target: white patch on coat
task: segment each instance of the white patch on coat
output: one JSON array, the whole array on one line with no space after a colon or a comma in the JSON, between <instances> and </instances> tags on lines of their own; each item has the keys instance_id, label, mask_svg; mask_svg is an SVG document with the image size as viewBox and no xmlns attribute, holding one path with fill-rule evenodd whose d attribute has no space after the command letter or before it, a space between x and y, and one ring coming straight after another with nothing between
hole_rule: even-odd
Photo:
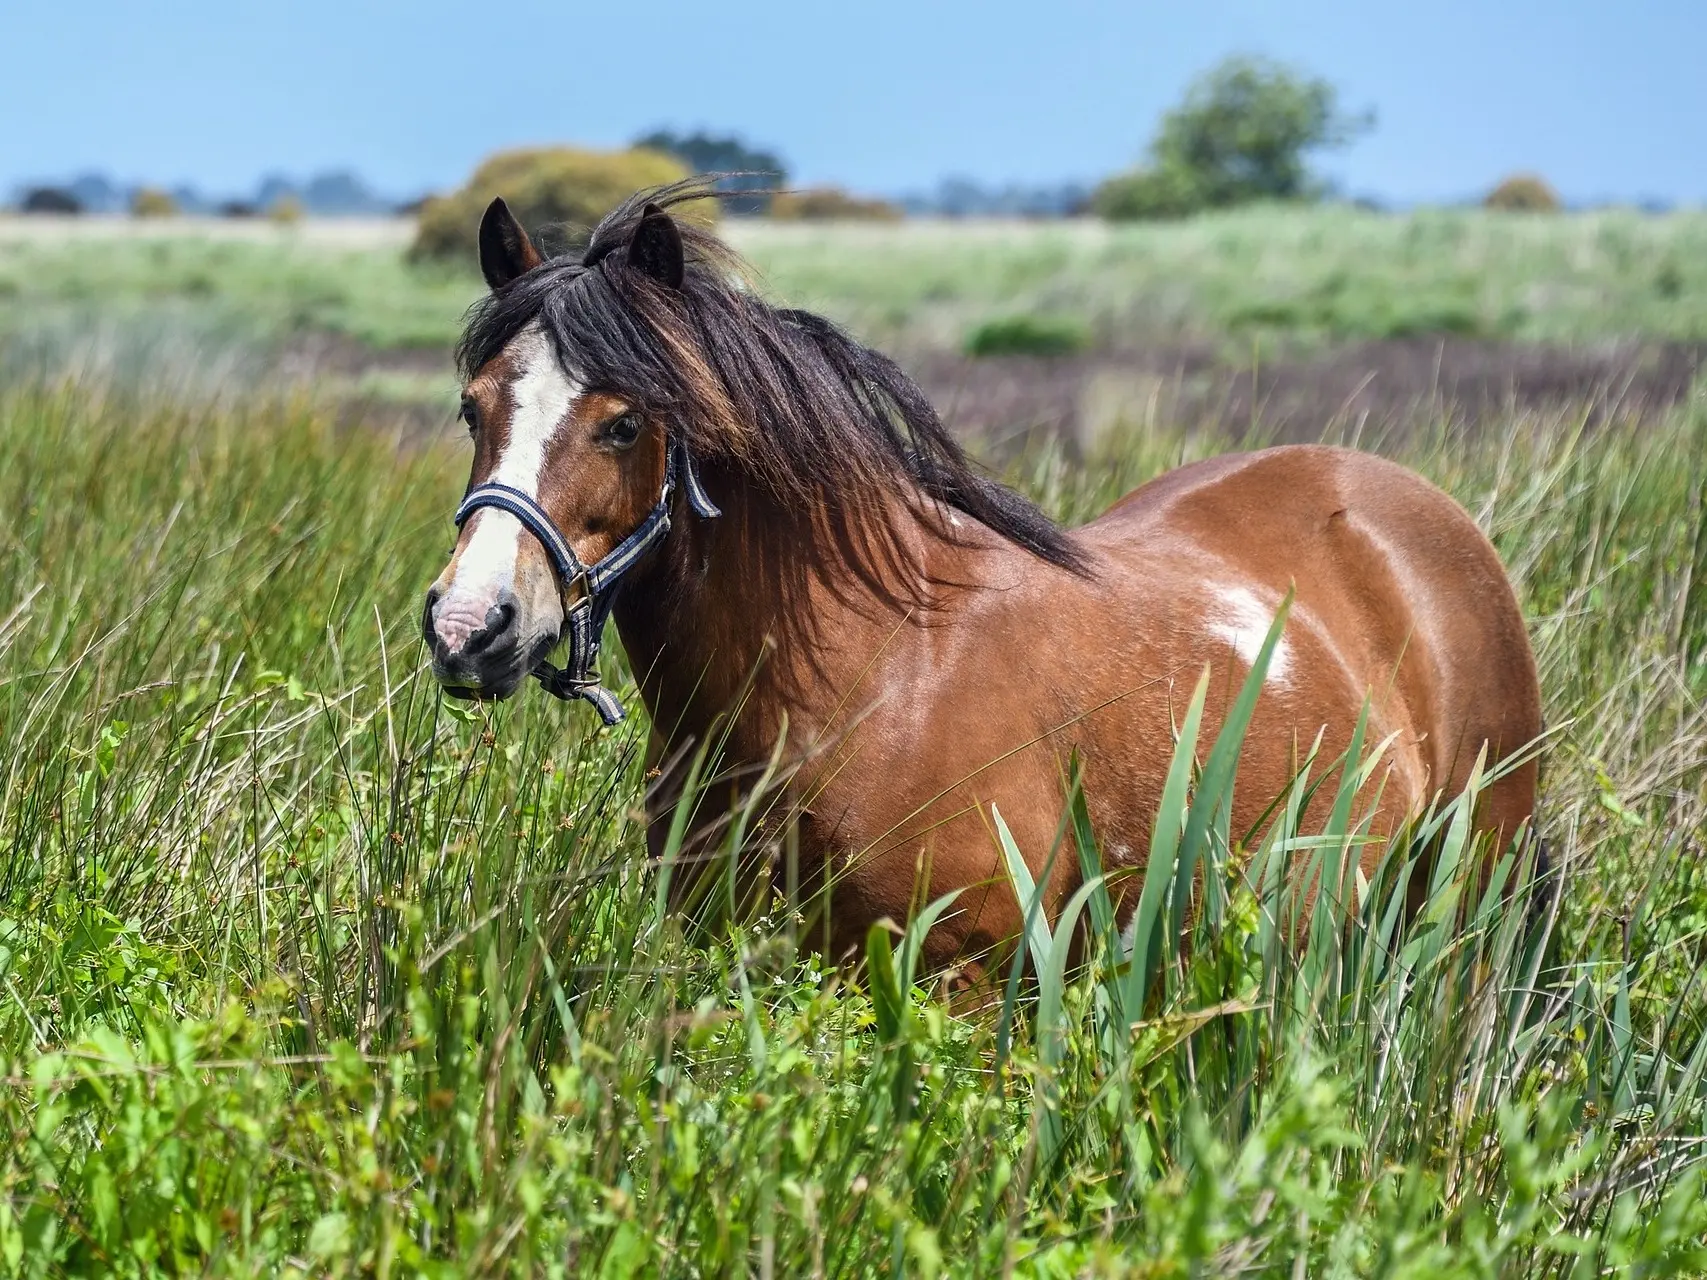
<instances>
[{"instance_id":1,"label":"white patch on coat","mask_svg":"<svg viewBox=\"0 0 1707 1280\"><path fill-rule=\"evenodd\" d=\"M1236 586L1219 589L1213 602L1207 624L1208 632L1227 644L1249 668L1255 664L1275 616L1275 609L1264 604L1254 591L1246 587ZM1287 681L1290 662L1290 646L1284 631L1271 656L1266 679L1267 683L1282 684Z\"/></svg>"},{"instance_id":2,"label":"white patch on coat","mask_svg":"<svg viewBox=\"0 0 1707 1280\"><path fill-rule=\"evenodd\" d=\"M561 366L552 343L536 322L523 329L506 348L518 371L510 386L512 409L507 445L485 482L502 483L537 499L550 440L570 416L584 390ZM530 535L515 515L493 508L483 508L470 516L471 528L452 580L435 610L434 623L438 635L453 651L484 625L484 619L503 589L513 587L521 538Z\"/></svg>"}]
</instances>

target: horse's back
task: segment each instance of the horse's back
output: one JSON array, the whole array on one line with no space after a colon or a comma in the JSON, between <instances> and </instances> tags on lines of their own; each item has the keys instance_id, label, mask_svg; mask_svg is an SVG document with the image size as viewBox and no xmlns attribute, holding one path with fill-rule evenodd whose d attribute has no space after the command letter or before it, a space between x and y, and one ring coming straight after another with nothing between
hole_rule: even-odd
<instances>
[{"instance_id":1,"label":"horse's back","mask_svg":"<svg viewBox=\"0 0 1707 1280\"><path fill-rule=\"evenodd\" d=\"M1134 491L1078 533L1086 545L1149 579L1172 564L1180 578L1218 577L1229 591L1251 590L1272 600L1295 588L1294 622L1327 637L1340 661L1368 687L1373 701L1394 696L1428 773L1426 798L1461 791L1485 743L1490 763L1531 743L1541 731L1539 693L1533 657L1516 598L1495 550L1469 515L1446 494L1410 470L1374 455L1325 446L1287 446L1246 454L1224 455L1167 473ZM1515 771L1490 792L1486 823L1508 838L1533 809L1536 775L1533 763Z\"/></svg>"}]
</instances>

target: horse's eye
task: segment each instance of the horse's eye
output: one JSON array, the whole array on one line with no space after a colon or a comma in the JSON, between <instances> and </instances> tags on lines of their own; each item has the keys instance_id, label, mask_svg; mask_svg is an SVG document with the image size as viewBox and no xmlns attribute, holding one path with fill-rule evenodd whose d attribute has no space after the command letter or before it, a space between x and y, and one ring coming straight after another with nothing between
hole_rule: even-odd
<instances>
[{"instance_id":1,"label":"horse's eye","mask_svg":"<svg viewBox=\"0 0 1707 1280\"><path fill-rule=\"evenodd\" d=\"M614 419L605 426L603 433L606 441L614 447L625 449L634 445L639 437L642 425L638 414L629 413Z\"/></svg>"},{"instance_id":2,"label":"horse's eye","mask_svg":"<svg viewBox=\"0 0 1707 1280\"><path fill-rule=\"evenodd\" d=\"M459 417L467 426L471 434L478 429L478 407L472 399L464 398L461 403Z\"/></svg>"}]
</instances>

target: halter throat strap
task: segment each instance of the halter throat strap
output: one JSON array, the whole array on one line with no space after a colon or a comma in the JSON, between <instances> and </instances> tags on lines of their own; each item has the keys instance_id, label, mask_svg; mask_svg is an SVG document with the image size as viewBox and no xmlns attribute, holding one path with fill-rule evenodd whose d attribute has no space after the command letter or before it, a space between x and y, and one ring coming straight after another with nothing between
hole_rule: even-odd
<instances>
[{"instance_id":1,"label":"halter throat strap","mask_svg":"<svg viewBox=\"0 0 1707 1280\"><path fill-rule=\"evenodd\" d=\"M455 522L459 530L477 510L492 508L510 513L540 542L552 564L561 590L565 595L577 583L583 584L583 595L565 610L565 637L568 643L567 661L562 669L542 660L532 672L550 694L564 700L580 699L591 703L607 726L617 723L625 716L619 700L601 685L596 668L599 644L623 577L670 530L670 504L677 484L682 484L692 511L706 519L721 515L701 485L690 451L678 437L669 443L661 497L640 525L599 560L586 565L537 500L521 490L501 483L487 483L469 490L456 511Z\"/></svg>"}]
</instances>

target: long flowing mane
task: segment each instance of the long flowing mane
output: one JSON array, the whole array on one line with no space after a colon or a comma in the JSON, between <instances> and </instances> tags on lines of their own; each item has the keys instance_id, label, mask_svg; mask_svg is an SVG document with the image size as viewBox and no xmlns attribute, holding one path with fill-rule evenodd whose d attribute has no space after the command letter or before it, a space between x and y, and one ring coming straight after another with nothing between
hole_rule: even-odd
<instances>
[{"instance_id":1,"label":"long flowing mane","mask_svg":"<svg viewBox=\"0 0 1707 1280\"><path fill-rule=\"evenodd\" d=\"M939 506L963 513L1033 554L1070 571L1086 573L1085 557L1067 534L1024 497L977 471L920 389L892 359L861 345L832 322L805 311L772 307L753 291L740 258L711 232L678 218L687 267L680 290L665 287L630 265L625 250L648 202L667 207L710 196L704 181L691 181L634 196L601 221L581 255L556 256L485 297L471 309L457 355L461 372L469 378L526 326L537 321L550 336L567 370L590 389L610 391L667 420L701 458L733 460L762 481L783 504L858 511L908 485Z\"/></svg>"}]
</instances>

